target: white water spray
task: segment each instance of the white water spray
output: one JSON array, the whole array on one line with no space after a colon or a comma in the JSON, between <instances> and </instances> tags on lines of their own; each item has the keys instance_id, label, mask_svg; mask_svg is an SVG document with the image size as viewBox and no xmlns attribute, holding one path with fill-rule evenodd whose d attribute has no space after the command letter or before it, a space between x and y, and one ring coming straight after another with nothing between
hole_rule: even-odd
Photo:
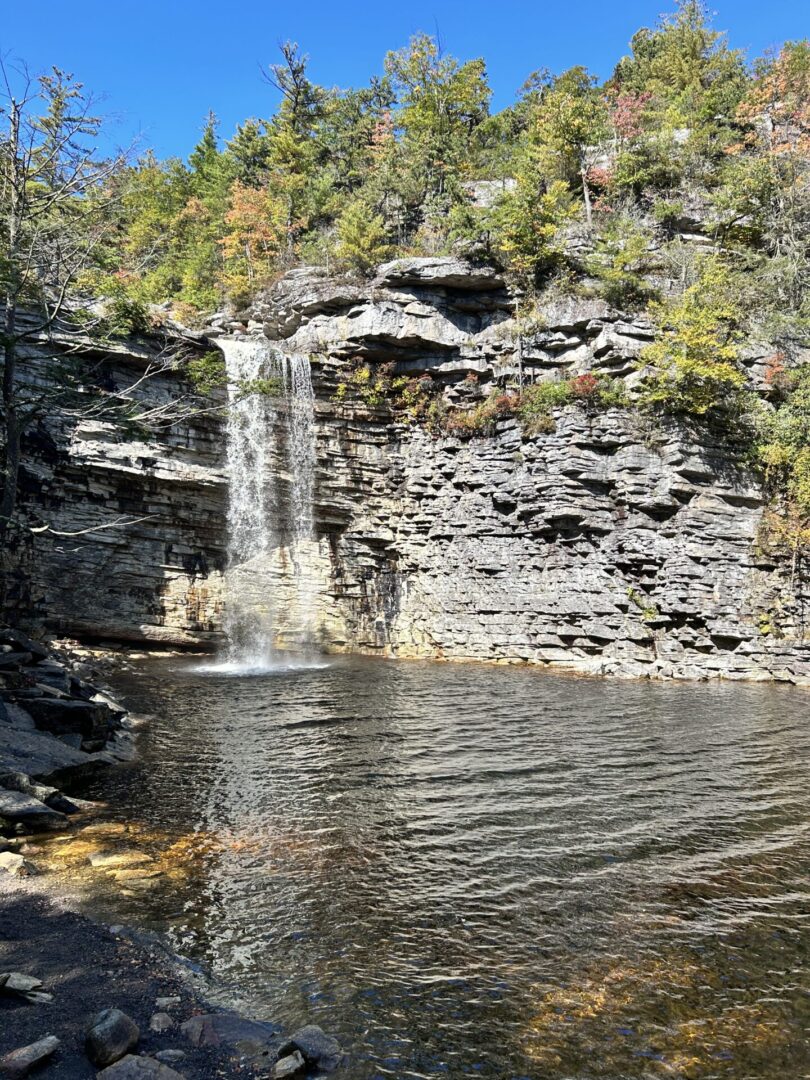
<instances>
[{"instance_id":1,"label":"white water spray","mask_svg":"<svg viewBox=\"0 0 810 1080\"><path fill-rule=\"evenodd\" d=\"M227 455L229 492L228 511L228 568L226 574L224 627L229 644L226 668L233 671L265 670L274 666L279 611L274 587L283 578L292 575L292 610L285 604L284 625L296 625L296 639L306 649L313 637L314 597L311 581L302 565L302 546L313 538L313 496L315 457L314 399L308 358L284 355L261 339L221 339L218 343L225 357L228 385ZM277 381L280 392L271 394L254 390L258 380Z\"/></svg>"}]
</instances>

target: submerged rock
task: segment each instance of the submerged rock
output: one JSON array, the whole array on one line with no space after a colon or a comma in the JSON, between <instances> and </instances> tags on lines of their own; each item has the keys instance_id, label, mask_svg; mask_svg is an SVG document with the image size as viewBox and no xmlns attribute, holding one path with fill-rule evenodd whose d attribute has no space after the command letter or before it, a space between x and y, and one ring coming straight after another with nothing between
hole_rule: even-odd
<instances>
[{"instance_id":1,"label":"submerged rock","mask_svg":"<svg viewBox=\"0 0 810 1080\"><path fill-rule=\"evenodd\" d=\"M294 1033L286 1043L280 1049L280 1055L287 1055L299 1050L308 1065L314 1065L326 1072L331 1072L338 1068L344 1059L344 1055L339 1043L336 1039L328 1035L318 1025L307 1025Z\"/></svg>"},{"instance_id":2,"label":"submerged rock","mask_svg":"<svg viewBox=\"0 0 810 1080\"><path fill-rule=\"evenodd\" d=\"M89 862L94 869L105 869L129 867L141 864L152 862L152 857L145 853L131 849L118 851L105 851L89 854Z\"/></svg>"},{"instance_id":3,"label":"submerged rock","mask_svg":"<svg viewBox=\"0 0 810 1080\"><path fill-rule=\"evenodd\" d=\"M88 1056L93 1064L101 1068L115 1063L137 1045L140 1037L139 1028L129 1016L117 1008L102 1010L93 1020L86 1037L86 1048Z\"/></svg>"},{"instance_id":4,"label":"submerged rock","mask_svg":"<svg viewBox=\"0 0 810 1080\"><path fill-rule=\"evenodd\" d=\"M181 1031L193 1046L232 1046L248 1057L257 1057L266 1056L277 1044L278 1027L266 1022L252 1021L232 1013L211 1013L193 1017L181 1025Z\"/></svg>"}]
</instances>

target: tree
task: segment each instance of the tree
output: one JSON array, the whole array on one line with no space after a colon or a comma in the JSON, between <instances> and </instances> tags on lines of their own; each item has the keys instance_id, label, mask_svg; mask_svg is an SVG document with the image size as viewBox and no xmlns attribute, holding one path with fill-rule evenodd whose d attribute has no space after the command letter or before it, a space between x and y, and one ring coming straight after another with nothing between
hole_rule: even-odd
<instances>
[{"instance_id":1,"label":"tree","mask_svg":"<svg viewBox=\"0 0 810 1080\"><path fill-rule=\"evenodd\" d=\"M431 196L458 195L459 180L468 172L469 160L468 150L473 133L487 116L491 92L487 82L485 63L481 58L461 64L453 57L443 56L437 41L424 33L415 36L407 47L386 56L385 70L397 92L399 107L395 121L402 132L405 170L414 176L421 200Z\"/></svg>"},{"instance_id":2,"label":"tree","mask_svg":"<svg viewBox=\"0 0 810 1080\"><path fill-rule=\"evenodd\" d=\"M530 125L530 139L534 147L538 163L550 176L581 185L588 227L592 226L592 204L588 171L594 166L609 130L606 104L595 79L583 67L575 67L550 81L540 89L537 102Z\"/></svg>"},{"instance_id":3,"label":"tree","mask_svg":"<svg viewBox=\"0 0 810 1080\"><path fill-rule=\"evenodd\" d=\"M384 220L381 215L375 213L363 199L358 198L347 206L338 221L337 228L338 242L336 248L336 253L339 259L364 274L384 260L390 251Z\"/></svg>"},{"instance_id":4,"label":"tree","mask_svg":"<svg viewBox=\"0 0 810 1080\"><path fill-rule=\"evenodd\" d=\"M222 242L225 259L224 283L231 297L243 300L249 299L261 285L266 283L284 242L284 222L285 208L281 199L275 195L270 187L250 187L237 180L231 191L231 204L225 218L225 235Z\"/></svg>"},{"instance_id":5,"label":"tree","mask_svg":"<svg viewBox=\"0 0 810 1080\"><path fill-rule=\"evenodd\" d=\"M743 314L739 299L739 287L727 266L716 255L706 259L695 282L686 289L677 302L651 304L651 313L658 324L656 341L642 351L641 360L649 372L642 400L648 405L678 414L700 417L721 413L734 414L746 379L738 364Z\"/></svg>"},{"instance_id":6,"label":"tree","mask_svg":"<svg viewBox=\"0 0 810 1080\"><path fill-rule=\"evenodd\" d=\"M287 42L281 48L283 62L270 65L265 74L265 79L281 93L281 102L278 112L268 126L269 164L277 192L286 205L285 235L288 258L293 256L297 240L309 223L311 208L308 204L308 188L314 173L315 155L313 132L322 110L324 92L307 78L308 57L300 51L297 43Z\"/></svg>"},{"instance_id":7,"label":"tree","mask_svg":"<svg viewBox=\"0 0 810 1080\"><path fill-rule=\"evenodd\" d=\"M104 160L95 148L102 123L95 114L94 101L70 75L56 68L35 80L24 70L2 69L2 114L5 123L0 135L0 280L3 302L3 320L0 344L3 365L2 382L3 437L0 483L0 548L16 508L22 434L44 406L41 393L27 385L20 372L20 351L26 343L49 339L57 323L70 312L72 293L81 274L94 264L96 253L110 229L111 181L124 164L121 155ZM24 308L35 313L34 319L24 317Z\"/></svg>"},{"instance_id":8,"label":"tree","mask_svg":"<svg viewBox=\"0 0 810 1080\"><path fill-rule=\"evenodd\" d=\"M748 84L742 52L729 48L724 34L712 29L707 11L701 0L679 0L675 13L662 16L655 29L643 28L634 35L631 42L632 55L622 58L613 73L612 88L623 94L650 94L651 100L646 110L651 131L668 133L672 151L682 157L684 167L710 175L708 167L734 137L735 112ZM686 139L674 140L677 131L686 132Z\"/></svg>"}]
</instances>

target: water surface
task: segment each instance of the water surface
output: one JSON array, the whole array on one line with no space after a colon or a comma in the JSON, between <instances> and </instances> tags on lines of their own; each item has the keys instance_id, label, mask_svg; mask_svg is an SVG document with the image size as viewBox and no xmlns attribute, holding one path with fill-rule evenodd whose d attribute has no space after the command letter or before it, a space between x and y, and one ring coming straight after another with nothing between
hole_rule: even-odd
<instances>
[{"instance_id":1,"label":"water surface","mask_svg":"<svg viewBox=\"0 0 810 1080\"><path fill-rule=\"evenodd\" d=\"M338 1035L352 1054L349 1077L648 1078L796 1078L810 1075L808 1032L810 733L807 692L773 685L654 684L578 679L524 669L357 660L251 677L193 671L177 660L144 662L121 682L130 705L155 716L141 740L141 761L99 781L90 795L111 800L112 814L132 824L132 840L157 857L152 878L92 900L109 915L166 930L179 951L209 967L236 1002L289 1028L311 1021Z\"/></svg>"}]
</instances>

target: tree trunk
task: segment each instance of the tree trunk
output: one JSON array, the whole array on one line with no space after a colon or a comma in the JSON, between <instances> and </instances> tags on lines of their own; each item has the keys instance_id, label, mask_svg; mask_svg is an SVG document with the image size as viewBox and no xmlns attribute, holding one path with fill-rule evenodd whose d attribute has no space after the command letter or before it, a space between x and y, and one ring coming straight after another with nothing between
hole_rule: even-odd
<instances>
[{"instance_id":1,"label":"tree trunk","mask_svg":"<svg viewBox=\"0 0 810 1080\"><path fill-rule=\"evenodd\" d=\"M16 394L18 282L15 272L21 223L22 204L25 195L19 151L21 113L18 103L12 100L10 112L9 166L10 174L8 178L10 199L8 219L7 262L9 273L9 282L5 295L5 307L3 315L3 357L2 398L4 437L0 499L0 543L4 543L16 506L19 470L21 434Z\"/></svg>"},{"instance_id":2,"label":"tree trunk","mask_svg":"<svg viewBox=\"0 0 810 1080\"><path fill-rule=\"evenodd\" d=\"M587 179L587 169L584 165L581 169L581 177L582 183L587 225L589 229L592 227L592 208L590 191Z\"/></svg>"},{"instance_id":3,"label":"tree trunk","mask_svg":"<svg viewBox=\"0 0 810 1080\"><path fill-rule=\"evenodd\" d=\"M4 437L2 455L2 490L0 494L0 544L4 543L16 504L19 472L21 432L16 404L16 344L15 340L16 322L16 311L13 298L7 295L3 324L4 356L2 394Z\"/></svg>"}]
</instances>

